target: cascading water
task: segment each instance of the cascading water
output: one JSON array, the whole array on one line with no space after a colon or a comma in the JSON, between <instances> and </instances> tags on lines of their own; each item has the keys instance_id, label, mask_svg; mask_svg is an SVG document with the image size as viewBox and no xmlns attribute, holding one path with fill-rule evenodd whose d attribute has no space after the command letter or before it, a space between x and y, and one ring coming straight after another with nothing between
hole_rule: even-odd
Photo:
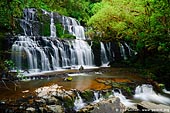
<instances>
[{"instance_id":1,"label":"cascading water","mask_svg":"<svg viewBox=\"0 0 170 113\"><path fill-rule=\"evenodd\" d=\"M50 26L51 36L49 37L55 38L56 36L56 28L54 24L53 13L52 11L50 17L51 15L51 22Z\"/></svg>"},{"instance_id":2,"label":"cascading water","mask_svg":"<svg viewBox=\"0 0 170 113\"><path fill-rule=\"evenodd\" d=\"M26 69L30 71L30 70L34 72L44 71L55 70L59 68L69 68L78 66L83 65L89 66L93 66L95 65L94 58L94 53L92 49L92 42L89 42L85 41L86 37L84 32L84 28L82 27L78 21L73 18L64 16L62 16L53 12L48 12L44 10L42 10L42 15L43 15L47 18L48 18L49 23L45 23L47 25L49 24L50 36L40 36L39 31L37 30L40 26L44 26L42 25L36 26L35 23L38 23L37 15L36 9L32 8L30 9L25 9L24 12L24 18L20 20L20 25L23 30L24 35L22 35L16 36L17 40L13 43L12 48L12 58L16 65L18 70L24 70ZM111 46L111 43L105 44L101 42L100 45L101 45L101 49L100 51L101 55L97 57L101 57L101 64L107 64L110 60L110 59L114 60L115 55L114 50ZM56 28L56 23L54 22L61 22L57 24L62 24L63 28L64 28L64 32L68 32L76 37L76 39L72 40L61 40L57 37L56 32L57 32ZM125 56L125 52L123 52L123 57ZM123 45L120 47L123 48Z\"/></svg>"},{"instance_id":3,"label":"cascading water","mask_svg":"<svg viewBox=\"0 0 170 113\"><path fill-rule=\"evenodd\" d=\"M100 41L101 49L101 60L102 62L100 63L104 64L108 64L109 60L108 60L105 48L103 43L101 42Z\"/></svg>"},{"instance_id":4,"label":"cascading water","mask_svg":"<svg viewBox=\"0 0 170 113\"><path fill-rule=\"evenodd\" d=\"M78 92L77 91L77 96L74 103L74 108L76 111L84 107L85 106L85 102L84 104L83 100Z\"/></svg>"},{"instance_id":5,"label":"cascading water","mask_svg":"<svg viewBox=\"0 0 170 113\"><path fill-rule=\"evenodd\" d=\"M45 52L42 48L38 46L38 42L35 41L28 36L19 36L18 39L18 41L14 41L16 42L12 45L12 59L17 62L14 63L17 65L18 69L22 70L22 69L26 68L25 69L29 67L30 70L50 70L50 63ZM38 64L38 63L40 63L42 64L39 64L40 66L39 68ZM23 65L26 65L26 67L23 67Z\"/></svg>"},{"instance_id":6,"label":"cascading water","mask_svg":"<svg viewBox=\"0 0 170 113\"><path fill-rule=\"evenodd\" d=\"M80 39L85 40L86 38L85 39L84 27L80 25L80 23L73 18L64 16L62 16L62 23L64 27L64 30L68 31L69 33L77 37L76 38L76 39Z\"/></svg>"},{"instance_id":7,"label":"cascading water","mask_svg":"<svg viewBox=\"0 0 170 113\"><path fill-rule=\"evenodd\" d=\"M114 96L119 98L121 103L122 103L126 106L129 107L135 104L130 101L132 100L126 99L126 98L122 93L120 89L115 89L114 88L113 93Z\"/></svg>"},{"instance_id":8,"label":"cascading water","mask_svg":"<svg viewBox=\"0 0 170 113\"><path fill-rule=\"evenodd\" d=\"M120 49L121 55L124 59L124 60L128 60L127 59L124 47L121 43L120 45Z\"/></svg>"},{"instance_id":9,"label":"cascading water","mask_svg":"<svg viewBox=\"0 0 170 113\"><path fill-rule=\"evenodd\" d=\"M92 102L96 103L101 102L99 101L104 100L103 96L102 95L99 91L94 91L94 101Z\"/></svg>"},{"instance_id":10,"label":"cascading water","mask_svg":"<svg viewBox=\"0 0 170 113\"><path fill-rule=\"evenodd\" d=\"M136 88L134 98L146 101L150 101L154 102L159 103L170 105L170 99L167 97L161 95L159 94L155 94L157 93L153 90L153 86L148 84L142 84L144 85L138 86Z\"/></svg>"}]
</instances>

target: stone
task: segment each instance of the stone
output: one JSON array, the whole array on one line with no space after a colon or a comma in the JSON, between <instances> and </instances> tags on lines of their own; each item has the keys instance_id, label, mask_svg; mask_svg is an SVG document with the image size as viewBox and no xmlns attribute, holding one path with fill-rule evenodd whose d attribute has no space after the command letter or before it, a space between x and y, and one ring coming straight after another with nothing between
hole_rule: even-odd
<instances>
[{"instance_id":1,"label":"stone","mask_svg":"<svg viewBox=\"0 0 170 113\"><path fill-rule=\"evenodd\" d=\"M81 96L84 100L86 102L92 102L94 99L94 92L91 90L86 90L81 92Z\"/></svg>"},{"instance_id":2,"label":"stone","mask_svg":"<svg viewBox=\"0 0 170 113\"><path fill-rule=\"evenodd\" d=\"M28 112L34 113L35 112L35 108L30 107L25 110Z\"/></svg>"},{"instance_id":3,"label":"stone","mask_svg":"<svg viewBox=\"0 0 170 113\"><path fill-rule=\"evenodd\" d=\"M64 110L61 105L49 105L46 107L54 113L64 113Z\"/></svg>"},{"instance_id":4,"label":"stone","mask_svg":"<svg viewBox=\"0 0 170 113\"><path fill-rule=\"evenodd\" d=\"M126 110L125 106L121 103L119 98L112 97L112 98L107 99L99 102L99 103L88 105L77 112L85 113L87 112L94 113L122 113Z\"/></svg>"},{"instance_id":5,"label":"stone","mask_svg":"<svg viewBox=\"0 0 170 113\"><path fill-rule=\"evenodd\" d=\"M35 102L43 104L46 104L46 101L43 99L36 99Z\"/></svg>"},{"instance_id":6,"label":"stone","mask_svg":"<svg viewBox=\"0 0 170 113\"><path fill-rule=\"evenodd\" d=\"M60 101L54 97L50 97L52 98L48 98L46 101L46 104L49 105L60 104Z\"/></svg>"}]
</instances>

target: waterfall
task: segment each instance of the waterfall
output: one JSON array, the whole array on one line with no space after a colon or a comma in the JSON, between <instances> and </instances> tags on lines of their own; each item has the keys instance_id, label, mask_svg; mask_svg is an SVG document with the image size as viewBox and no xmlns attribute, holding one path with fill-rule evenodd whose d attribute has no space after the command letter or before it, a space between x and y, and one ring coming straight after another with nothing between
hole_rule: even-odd
<instances>
[{"instance_id":1,"label":"waterfall","mask_svg":"<svg viewBox=\"0 0 170 113\"><path fill-rule=\"evenodd\" d=\"M20 70L24 70L23 66L21 65L28 64L26 68L33 70L33 69L41 71L55 70L55 69L68 67L81 65L85 65L90 66L94 65L94 57L92 52L91 47L88 43L82 40L69 40L63 41L57 40L57 39L52 41L44 36L41 41L42 42L33 40L32 37L28 36L19 36L17 42L16 40L12 47L12 58L15 62L15 63ZM45 45L40 45L40 43L45 43Z\"/></svg>"},{"instance_id":2,"label":"waterfall","mask_svg":"<svg viewBox=\"0 0 170 113\"><path fill-rule=\"evenodd\" d=\"M107 52L109 57L108 58L109 61L112 60L114 61L115 59L114 60L115 56L114 50L113 52L111 49L111 42L107 43L106 44L106 52L107 50L106 54Z\"/></svg>"},{"instance_id":3,"label":"waterfall","mask_svg":"<svg viewBox=\"0 0 170 113\"><path fill-rule=\"evenodd\" d=\"M18 41L14 41L16 42L12 45L12 58L15 62L15 63L17 66L19 70L24 70L23 65L28 65L25 68L25 69L28 68L31 70L39 70L38 67L38 61L41 60L41 65L40 70L45 70L43 71L50 70L49 61L47 57L47 56L42 48L37 45L39 45L37 41L35 41L29 36L19 36L18 39Z\"/></svg>"},{"instance_id":4,"label":"waterfall","mask_svg":"<svg viewBox=\"0 0 170 113\"><path fill-rule=\"evenodd\" d=\"M124 46L121 44L120 45L120 50L121 56L122 56L124 60L128 60L127 59Z\"/></svg>"},{"instance_id":5,"label":"waterfall","mask_svg":"<svg viewBox=\"0 0 170 113\"><path fill-rule=\"evenodd\" d=\"M44 33L40 33L44 28L39 28L44 26L43 23L38 21L37 10L33 8L29 8L31 9L25 9L24 12L24 18L20 20L20 25L24 33L16 36L14 36L18 39L13 43L12 48L12 54L11 56L13 61L15 62L17 69L22 70L28 70L34 72L44 71L55 70L62 68L72 68L72 67L84 65L85 66L95 66L94 55L96 59L93 48L92 50L93 43L89 41L85 41L86 37L84 31L84 27L80 25L80 24L76 19L69 17L63 16L53 12L49 12L44 10L43 9L41 13L42 17L39 18L41 18L45 17L46 21L47 21L46 26L48 25L49 29L50 36L40 36ZM102 41L101 44L100 42L101 48L98 53L102 53L101 54L96 56L101 58L101 64L107 64L110 60L114 61L115 56L114 49L112 46L112 42L110 42L105 44L104 45ZM77 38L73 40L62 40L58 38L55 37L57 37L55 24L62 24L63 28L64 28L64 32L68 32L68 33L73 35ZM125 55L125 50L123 45L122 44L120 50L123 56L122 57L126 56ZM128 44L124 45L128 48ZM130 47L129 50L130 52Z\"/></svg>"},{"instance_id":6,"label":"waterfall","mask_svg":"<svg viewBox=\"0 0 170 113\"><path fill-rule=\"evenodd\" d=\"M80 23L73 18L64 16L62 16L62 23L64 27L64 30L68 31L69 33L77 37L76 38L76 39L80 39L85 40L86 38L85 39L84 27L80 25Z\"/></svg>"},{"instance_id":7,"label":"waterfall","mask_svg":"<svg viewBox=\"0 0 170 113\"><path fill-rule=\"evenodd\" d=\"M97 103L105 99L103 97L102 95L99 91L94 91L94 99L93 103Z\"/></svg>"},{"instance_id":8,"label":"waterfall","mask_svg":"<svg viewBox=\"0 0 170 113\"><path fill-rule=\"evenodd\" d=\"M126 99L126 98L122 93L120 89L115 89L114 88L113 93L114 96L119 98L121 103L122 103L126 106L129 107L135 104L130 101L132 100Z\"/></svg>"},{"instance_id":9,"label":"waterfall","mask_svg":"<svg viewBox=\"0 0 170 113\"><path fill-rule=\"evenodd\" d=\"M108 64L109 61L108 60L105 48L103 42L100 42L101 48L101 61L102 65L107 64Z\"/></svg>"},{"instance_id":10,"label":"waterfall","mask_svg":"<svg viewBox=\"0 0 170 113\"><path fill-rule=\"evenodd\" d=\"M85 102L84 104L83 100L78 92L77 91L77 96L74 103L74 108L76 111L84 107L85 106Z\"/></svg>"},{"instance_id":11,"label":"waterfall","mask_svg":"<svg viewBox=\"0 0 170 113\"><path fill-rule=\"evenodd\" d=\"M90 45L89 47L88 43L82 40L76 40L72 41L72 42L74 46L73 45L73 50L74 52L70 54L76 54L72 56L77 56L75 58L78 58L74 60L76 61L78 61L78 65L87 65L91 66L94 65L93 60L94 62L94 58ZM72 58L74 59L74 57ZM73 63L74 65L74 62Z\"/></svg>"},{"instance_id":12,"label":"waterfall","mask_svg":"<svg viewBox=\"0 0 170 113\"><path fill-rule=\"evenodd\" d=\"M55 38L56 36L56 28L54 24L53 12L52 11L50 17L51 15L51 22L50 26L51 36L49 37Z\"/></svg>"},{"instance_id":13,"label":"waterfall","mask_svg":"<svg viewBox=\"0 0 170 113\"><path fill-rule=\"evenodd\" d=\"M23 14L24 12L24 16L23 19L19 19L20 21L20 25L24 32L25 37L26 36L30 36L37 35L37 29L35 28L34 30L33 28L37 22L36 13L37 10L34 8L26 8L28 9L24 9Z\"/></svg>"},{"instance_id":14,"label":"waterfall","mask_svg":"<svg viewBox=\"0 0 170 113\"><path fill-rule=\"evenodd\" d=\"M154 102L159 103L170 105L170 99L169 98L156 93L153 89L153 86L148 84L142 84L144 85L138 86L136 87L135 92L134 98L146 101L150 101Z\"/></svg>"}]
</instances>

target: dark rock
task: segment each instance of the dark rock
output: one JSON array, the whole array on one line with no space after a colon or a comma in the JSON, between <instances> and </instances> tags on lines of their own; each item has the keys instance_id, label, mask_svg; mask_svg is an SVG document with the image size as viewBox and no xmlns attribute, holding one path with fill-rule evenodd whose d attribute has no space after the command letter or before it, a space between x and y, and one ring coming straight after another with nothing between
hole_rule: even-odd
<instances>
[{"instance_id":1,"label":"dark rock","mask_svg":"<svg viewBox=\"0 0 170 113\"><path fill-rule=\"evenodd\" d=\"M84 101L85 102L92 102L94 99L94 93L93 92L95 91L90 90L86 90L82 92L80 93L82 94L80 94Z\"/></svg>"},{"instance_id":2,"label":"dark rock","mask_svg":"<svg viewBox=\"0 0 170 113\"><path fill-rule=\"evenodd\" d=\"M49 105L57 105L62 103L57 99L55 97L51 97L51 98L46 99L46 104Z\"/></svg>"},{"instance_id":3,"label":"dark rock","mask_svg":"<svg viewBox=\"0 0 170 113\"><path fill-rule=\"evenodd\" d=\"M106 100L104 100L96 104L91 105L93 104L87 106L77 112L81 113L88 113L86 112L95 113L123 113L125 111L125 107L121 102L120 104L120 99L118 98L110 98Z\"/></svg>"}]
</instances>

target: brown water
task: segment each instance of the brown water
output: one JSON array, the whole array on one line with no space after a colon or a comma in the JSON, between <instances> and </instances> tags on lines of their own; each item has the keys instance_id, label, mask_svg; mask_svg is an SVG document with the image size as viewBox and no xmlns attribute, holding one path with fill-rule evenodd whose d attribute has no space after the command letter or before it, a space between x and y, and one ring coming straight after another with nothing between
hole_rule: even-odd
<instances>
[{"instance_id":1,"label":"brown water","mask_svg":"<svg viewBox=\"0 0 170 113\"><path fill-rule=\"evenodd\" d=\"M99 90L111 88L111 86L100 83L96 81L99 80L110 80L114 82L132 82L137 81L135 82L140 82L145 81L138 74L131 71L129 71L133 69L123 68L102 68L98 69L94 69L87 72L87 71L84 71L83 73L75 71L77 75L75 76L70 76L73 78L72 81L64 81L64 76L61 76L62 74L60 71L60 76L57 76L56 74L59 72L55 73L53 71L52 75L56 75L54 76L56 77L51 77L48 79L36 80L24 81L20 82L15 91L14 84L12 83L8 83L7 86L11 89L9 90L4 88L3 84L1 82L0 93L0 100L15 100L21 97L25 97L31 95L35 95L35 89L39 88L40 87L47 86L55 84L58 84L59 86L63 86L62 88L66 90L75 89L81 90L92 89ZM69 73L69 71L66 72ZM71 73L73 73L72 70ZM63 72L64 73L67 71Z\"/></svg>"}]
</instances>

